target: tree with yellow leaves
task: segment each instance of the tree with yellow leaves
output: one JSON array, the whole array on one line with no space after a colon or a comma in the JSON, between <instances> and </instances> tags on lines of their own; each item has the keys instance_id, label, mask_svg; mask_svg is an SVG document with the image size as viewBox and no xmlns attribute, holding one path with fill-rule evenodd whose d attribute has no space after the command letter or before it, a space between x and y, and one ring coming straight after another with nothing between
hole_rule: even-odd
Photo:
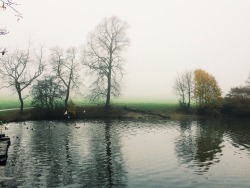
<instances>
[{"instance_id":1,"label":"tree with yellow leaves","mask_svg":"<svg viewBox=\"0 0 250 188\"><path fill-rule=\"evenodd\" d=\"M221 98L222 92L216 80L213 76L209 74L205 71L201 69L196 69L194 72L194 89L193 91L194 95L194 99L195 99L199 109L202 110L214 110L218 109L222 107L222 96Z\"/></svg>"},{"instance_id":2,"label":"tree with yellow leaves","mask_svg":"<svg viewBox=\"0 0 250 188\"><path fill-rule=\"evenodd\" d=\"M74 102L72 101L74 100L69 100L69 103L67 107L68 116L69 114L71 118L75 118L76 116L76 106Z\"/></svg>"}]
</instances>

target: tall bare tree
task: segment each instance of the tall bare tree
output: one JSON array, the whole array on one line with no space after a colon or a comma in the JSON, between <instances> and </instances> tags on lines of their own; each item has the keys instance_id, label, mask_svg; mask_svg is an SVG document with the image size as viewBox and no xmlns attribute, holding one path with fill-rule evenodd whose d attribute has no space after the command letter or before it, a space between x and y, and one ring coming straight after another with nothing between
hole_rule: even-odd
<instances>
[{"instance_id":1,"label":"tall bare tree","mask_svg":"<svg viewBox=\"0 0 250 188\"><path fill-rule=\"evenodd\" d=\"M116 17L111 17L109 18L105 18L89 35L87 43L83 52L83 65L88 67L89 72L92 77L93 81L91 87L91 94L90 98L93 100L97 100L102 98L106 98L106 103L105 105L106 109L110 109L110 104L111 96L119 96L120 92L120 80L122 77L124 72L123 67L124 58L122 57L124 51L128 46L130 42L127 35L128 24Z\"/></svg>"},{"instance_id":2,"label":"tall bare tree","mask_svg":"<svg viewBox=\"0 0 250 188\"><path fill-rule=\"evenodd\" d=\"M188 108L190 108L191 101L191 97L193 88L193 72L191 71L185 71L183 75L184 79L184 82L186 87L186 91L188 99L188 103L187 104Z\"/></svg>"},{"instance_id":3,"label":"tall bare tree","mask_svg":"<svg viewBox=\"0 0 250 188\"><path fill-rule=\"evenodd\" d=\"M179 73L177 77L175 80L173 88L175 94L179 95L180 98L179 102L181 106L185 106L186 104L186 89L184 81L184 77L179 75Z\"/></svg>"},{"instance_id":4,"label":"tall bare tree","mask_svg":"<svg viewBox=\"0 0 250 188\"><path fill-rule=\"evenodd\" d=\"M175 94L176 94L180 96L180 101L179 101L181 106L184 107L190 108L191 98L192 91L193 87L193 72L191 71L186 71L181 75L178 74L178 75L176 79L174 85L174 89L173 87Z\"/></svg>"},{"instance_id":5,"label":"tall bare tree","mask_svg":"<svg viewBox=\"0 0 250 188\"><path fill-rule=\"evenodd\" d=\"M70 95L71 90L78 86L79 84L79 73L78 75L79 69L79 62L77 58L77 52L76 48L69 48L69 49L65 51L62 49L58 47L51 49L51 61L53 69L59 79L64 87L66 92L64 102L65 109L67 110L69 97Z\"/></svg>"},{"instance_id":6,"label":"tall bare tree","mask_svg":"<svg viewBox=\"0 0 250 188\"><path fill-rule=\"evenodd\" d=\"M31 56L30 49L23 51L17 50L12 53L7 55L7 56L0 57L0 75L2 79L2 80L7 81L1 84L3 84L1 88L10 88L17 92L20 103L20 113L23 114L23 110L24 106L23 100L28 96L22 96L22 92L29 86L30 86L33 81L42 74L44 69L43 56L43 49L41 48L39 52L40 53L35 53Z\"/></svg>"}]
</instances>

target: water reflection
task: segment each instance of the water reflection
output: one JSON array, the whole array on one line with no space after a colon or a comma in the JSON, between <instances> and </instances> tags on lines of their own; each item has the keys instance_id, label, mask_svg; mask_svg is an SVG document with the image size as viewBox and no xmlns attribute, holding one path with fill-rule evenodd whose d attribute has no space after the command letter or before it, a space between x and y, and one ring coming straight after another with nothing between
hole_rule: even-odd
<instances>
[{"instance_id":1,"label":"water reflection","mask_svg":"<svg viewBox=\"0 0 250 188\"><path fill-rule=\"evenodd\" d=\"M249 187L250 183L249 177L250 171L250 128L249 121L223 121L213 120L191 121L145 121L109 121L51 122L26 122L25 126L14 123L6 133L12 139L7 163L5 167L0 166L0 187L127 187L200 187L204 186L211 187Z\"/></svg>"},{"instance_id":2,"label":"water reflection","mask_svg":"<svg viewBox=\"0 0 250 188\"><path fill-rule=\"evenodd\" d=\"M93 134L90 144L90 153L92 157L94 168L92 167L88 168L87 174L91 174L91 181L89 185L93 186L104 185L108 187L119 186L125 186L127 181L126 172L124 166L124 162L122 154L120 142L119 138L119 134L117 133L113 127L116 123L108 120L104 122L104 126L98 128L99 134ZM96 177L93 182L93 176Z\"/></svg>"},{"instance_id":3,"label":"water reflection","mask_svg":"<svg viewBox=\"0 0 250 188\"><path fill-rule=\"evenodd\" d=\"M241 119L243 120L235 119L226 119L225 122L226 131L225 136L230 139L229 140L232 145L240 150L247 150L250 156L250 123L249 119Z\"/></svg>"},{"instance_id":4,"label":"water reflection","mask_svg":"<svg viewBox=\"0 0 250 188\"><path fill-rule=\"evenodd\" d=\"M180 135L177 139L176 144L176 152L178 157L181 161L183 163L194 169L194 173L203 175L203 173L208 171L211 165L220 162L220 156L222 155L223 139L223 135L224 131L222 125L217 121L180 121Z\"/></svg>"},{"instance_id":5,"label":"water reflection","mask_svg":"<svg viewBox=\"0 0 250 188\"><path fill-rule=\"evenodd\" d=\"M119 136L112 128L114 122L110 121L94 123L86 125L83 123L78 123L79 129L75 129L75 122L69 122L68 123L60 122L56 123L56 126L48 126L48 122L43 122L27 123L27 128L23 126L18 126L15 130L15 135L9 155L9 160L4 171L0 171L0 187L14 187L18 186L31 187L47 186L52 187L59 187L69 185L76 187L88 186L97 187L105 185L106 187L121 186L125 186L127 181L121 149Z\"/></svg>"}]
</instances>

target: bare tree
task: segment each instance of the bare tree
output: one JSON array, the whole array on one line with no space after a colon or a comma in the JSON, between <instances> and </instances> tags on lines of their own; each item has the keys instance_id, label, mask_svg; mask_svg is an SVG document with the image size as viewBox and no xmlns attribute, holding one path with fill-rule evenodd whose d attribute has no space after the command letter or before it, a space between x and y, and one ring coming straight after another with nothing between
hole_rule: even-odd
<instances>
[{"instance_id":1,"label":"bare tree","mask_svg":"<svg viewBox=\"0 0 250 188\"><path fill-rule=\"evenodd\" d=\"M42 74L44 69L43 58L43 49L41 48L39 52L40 53L34 53L34 55L30 55L30 48L26 51L21 51L17 50L13 52L13 53L3 57L0 57L0 75L5 82L3 84L1 88L10 88L17 92L20 103L20 113L23 114L23 110L24 106L23 101L27 96L22 96L22 92L29 86L30 86L33 81Z\"/></svg>"},{"instance_id":2,"label":"bare tree","mask_svg":"<svg viewBox=\"0 0 250 188\"><path fill-rule=\"evenodd\" d=\"M186 90L184 81L184 77L179 75L179 73L177 77L175 80L173 90L174 88L174 93L178 95L179 95L180 99L179 102L181 106L185 106L186 104Z\"/></svg>"},{"instance_id":3,"label":"bare tree","mask_svg":"<svg viewBox=\"0 0 250 188\"><path fill-rule=\"evenodd\" d=\"M128 24L115 17L106 18L98 25L96 27L94 31L90 33L87 43L83 52L83 65L88 67L89 73L93 80L91 87L91 100L97 100L102 98L106 98L106 103L105 105L106 109L110 109L110 102L111 96L119 96L120 92L120 80L122 77L124 72L123 67L124 57L123 59L122 54L129 44L130 43L127 34Z\"/></svg>"},{"instance_id":4,"label":"bare tree","mask_svg":"<svg viewBox=\"0 0 250 188\"><path fill-rule=\"evenodd\" d=\"M191 71L185 71L183 75L184 79L185 86L188 99L188 103L187 104L188 108L190 108L191 100L191 96L193 88L193 72Z\"/></svg>"},{"instance_id":5,"label":"bare tree","mask_svg":"<svg viewBox=\"0 0 250 188\"><path fill-rule=\"evenodd\" d=\"M66 52L62 49L57 47L52 49L51 50L51 61L53 69L56 74L56 75L62 83L62 84L65 88L66 92L64 102L65 109L67 110L69 97L70 95L71 90L78 86L79 84L79 73L78 75L79 69L79 65L77 57L77 52L76 48L69 48Z\"/></svg>"},{"instance_id":6,"label":"bare tree","mask_svg":"<svg viewBox=\"0 0 250 188\"><path fill-rule=\"evenodd\" d=\"M181 106L189 109L190 108L191 98L192 91L193 87L193 83L192 78L193 80L193 75L192 71L185 71L180 77L179 73L175 81L173 89L175 94L179 95L180 99L180 101L179 101Z\"/></svg>"},{"instance_id":7,"label":"bare tree","mask_svg":"<svg viewBox=\"0 0 250 188\"><path fill-rule=\"evenodd\" d=\"M15 13L15 15L17 18L18 21L21 17L22 19L22 15L15 7L19 4L17 4L11 0L0 0L0 1L2 4L1 6L0 4L0 9L5 10L8 8L12 9ZM1 28L0 29L0 35L5 35L9 33L7 29ZM3 56L7 51L5 48L3 50L0 46L0 52Z\"/></svg>"}]
</instances>

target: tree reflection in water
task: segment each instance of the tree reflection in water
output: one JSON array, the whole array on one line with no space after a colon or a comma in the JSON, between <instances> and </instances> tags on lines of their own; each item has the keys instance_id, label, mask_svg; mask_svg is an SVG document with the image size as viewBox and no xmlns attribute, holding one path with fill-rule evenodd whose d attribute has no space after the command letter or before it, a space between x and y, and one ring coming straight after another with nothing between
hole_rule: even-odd
<instances>
[{"instance_id":1,"label":"tree reflection in water","mask_svg":"<svg viewBox=\"0 0 250 188\"><path fill-rule=\"evenodd\" d=\"M240 149L241 150L247 150L250 156L250 123L249 119L227 119L226 121L225 119L226 133L226 137L229 138L229 142L235 147Z\"/></svg>"},{"instance_id":2,"label":"tree reflection in water","mask_svg":"<svg viewBox=\"0 0 250 188\"><path fill-rule=\"evenodd\" d=\"M114 127L115 125L115 121L106 120L103 127L99 127L99 129L103 129L105 130L100 130L97 134L93 134L90 145L90 154L93 160L91 164L96 167L89 167L87 173L92 175L91 179L93 180L89 185L93 186L97 186L104 185L108 187L125 186L127 181L126 172L124 168L124 162L121 149L120 143L119 136ZM94 180L93 175L95 177Z\"/></svg>"},{"instance_id":3,"label":"tree reflection in water","mask_svg":"<svg viewBox=\"0 0 250 188\"><path fill-rule=\"evenodd\" d=\"M74 187L98 187L103 186L107 187L126 186L127 180L124 162L120 144L119 135L113 127L114 121L107 121L89 123L85 127L83 123L79 123L80 128L76 129L73 122L64 123L62 122L57 122L55 127L53 126L49 127L45 124L49 122L37 122L28 124L29 130L22 126L17 130L18 139L14 140L10 153L11 157L7 164L6 170L1 175L1 177L14 177L10 181L4 180L2 184L0 180L0 186L5 187L15 187L19 186L30 187L59 187L68 185ZM30 130L32 126L34 129ZM20 179L23 181L18 181Z\"/></svg>"},{"instance_id":4,"label":"tree reflection in water","mask_svg":"<svg viewBox=\"0 0 250 188\"><path fill-rule=\"evenodd\" d=\"M117 187L185 187L186 185L190 187L215 186L227 187L233 185L237 187L249 187L249 175L250 133L249 120L215 120L189 121L162 121L158 122L106 121L98 120L94 121L64 122L55 122L53 126L49 127L47 122L26 122L26 126L13 123L7 131L7 135L11 138L11 145L8 152L8 160L6 166L0 166L0 187Z\"/></svg>"},{"instance_id":5,"label":"tree reflection in water","mask_svg":"<svg viewBox=\"0 0 250 188\"><path fill-rule=\"evenodd\" d=\"M211 165L220 161L220 157L222 154L222 149L223 135L224 131L220 124L216 120L215 122L211 121L180 121L180 135L176 141L176 152L178 157L182 163L187 164L190 168L195 169L193 173L202 175L203 173L208 171Z\"/></svg>"}]
</instances>

